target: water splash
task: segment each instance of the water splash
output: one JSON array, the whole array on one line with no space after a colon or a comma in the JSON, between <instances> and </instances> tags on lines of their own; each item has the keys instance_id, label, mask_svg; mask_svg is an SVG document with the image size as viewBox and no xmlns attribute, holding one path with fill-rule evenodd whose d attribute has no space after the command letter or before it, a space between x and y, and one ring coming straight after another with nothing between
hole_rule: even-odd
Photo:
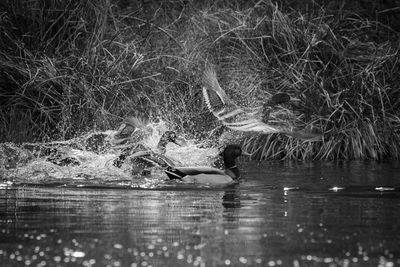
<instances>
[{"instance_id":1,"label":"water splash","mask_svg":"<svg viewBox=\"0 0 400 267\"><path fill-rule=\"evenodd\" d=\"M79 187L98 186L111 186L135 188L155 188L159 186L168 186L167 178L162 169L154 169L149 176L133 176L131 163L125 163L119 167L114 166L114 160L119 156L124 145L111 143L112 138L116 131L109 130L104 132L94 132L83 135L70 140L61 142L37 143L18 145L11 143L0 144L0 177L3 181L15 184L32 184L54 186L75 186ZM166 156L178 162L182 166L211 166L216 159L218 152L217 148L207 147L195 140L187 140L185 147L174 144L168 144ZM146 147L156 151L158 142L162 135L167 129L165 122L161 121L156 123L150 123L141 130L144 135L142 142ZM35 151L31 147L40 148Z\"/></svg>"},{"instance_id":2,"label":"water splash","mask_svg":"<svg viewBox=\"0 0 400 267\"><path fill-rule=\"evenodd\" d=\"M213 147L203 147L202 144L196 143L195 144L195 140L189 140L186 146L180 146L173 144L167 145L167 149L166 156L178 161L184 166L211 166L215 161L218 154L218 149Z\"/></svg>"}]
</instances>

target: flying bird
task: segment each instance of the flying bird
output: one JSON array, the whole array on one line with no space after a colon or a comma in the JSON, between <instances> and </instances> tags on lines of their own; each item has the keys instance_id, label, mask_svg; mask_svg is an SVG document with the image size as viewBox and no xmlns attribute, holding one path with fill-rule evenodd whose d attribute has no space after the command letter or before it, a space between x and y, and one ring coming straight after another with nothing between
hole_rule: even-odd
<instances>
[{"instance_id":1,"label":"flying bird","mask_svg":"<svg viewBox=\"0 0 400 267\"><path fill-rule=\"evenodd\" d=\"M213 115L227 127L233 130L245 132L257 132L267 134L280 133L300 139L311 140L319 140L323 135L317 131L317 133L306 127L297 126L292 119L288 119L288 116L280 116L278 115L284 113L284 109L279 110L272 112L277 106L286 103L290 101L290 96L285 93L277 93L270 98L261 106L250 108L244 108L239 106L231 100L219 84L215 70L209 66L204 73L203 81L204 83L202 90L205 101L208 108Z\"/></svg>"}]
</instances>

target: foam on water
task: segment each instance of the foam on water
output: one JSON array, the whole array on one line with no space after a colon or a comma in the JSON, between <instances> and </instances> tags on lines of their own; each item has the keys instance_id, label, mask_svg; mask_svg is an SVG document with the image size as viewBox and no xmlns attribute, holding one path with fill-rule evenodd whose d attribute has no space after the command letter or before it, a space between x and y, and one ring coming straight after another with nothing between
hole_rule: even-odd
<instances>
[{"instance_id":1,"label":"foam on water","mask_svg":"<svg viewBox=\"0 0 400 267\"><path fill-rule=\"evenodd\" d=\"M86 134L65 142L58 142L45 143L57 148L58 153L61 153L63 158L72 158L78 162L77 164L65 164L65 166L61 166L49 161L48 156L38 157L29 156L29 151L14 144L6 144L11 151L17 151L17 155L13 155L12 165L6 163L10 161L11 155L3 155L0 167L0 177L5 181L11 181L17 184L21 183L50 184L62 184L80 186L94 184L98 185L105 184L125 185L133 187L146 187L151 188L165 181L167 177L162 170L153 170L151 176L147 177L131 175L132 166L126 163L119 168L113 165L114 161L119 155L124 146L120 145L112 146L101 153L97 153L84 149L79 149L74 146L80 140L88 137L90 135ZM204 147L195 140L187 140L185 147L170 143L167 146L166 156L178 162L178 165L185 166L210 166L215 160L219 150L215 148ZM149 123L144 130L146 134L143 143L148 147L155 151L159 140L161 136L167 129L165 122ZM112 138L116 131L100 132Z\"/></svg>"}]
</instances>

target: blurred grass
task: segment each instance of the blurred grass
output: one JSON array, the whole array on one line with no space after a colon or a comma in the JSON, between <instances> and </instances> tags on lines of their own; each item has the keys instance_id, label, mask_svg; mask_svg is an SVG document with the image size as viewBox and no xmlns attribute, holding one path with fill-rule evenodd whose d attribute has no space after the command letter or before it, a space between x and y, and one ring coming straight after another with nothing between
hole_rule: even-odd
<instances>
[{"instance_id":1,"label":"blurred grass","mask_svg":"<svg viewBox=\"0 0 400 267\"><path fill-rule=\"evenodd\" d=\"M224 129L218 129L219 123L207 110L201 95L202 73L207 63L216 66L221 85L233 99L242 106L261 105L266 98L278 92L286 92L298 101L291 106L307 124L322 129L325 133L323 142L308 142L281 135L237 134L237 139L255 159L368 159L399 158L400 131L399 64L399 27L393 2L386 6L381 2L357 1L338 6L331 1L307 1L300 5L295 1L181 1L113 1L109 0L67 1L28 1L8 0L0 3L0 140L17 142L67 139L94 129L112 129L126 116L141 114L154 119L161 118L167 121L171 128L200 139L218 140Z\"/></svg>"}]
</instances>

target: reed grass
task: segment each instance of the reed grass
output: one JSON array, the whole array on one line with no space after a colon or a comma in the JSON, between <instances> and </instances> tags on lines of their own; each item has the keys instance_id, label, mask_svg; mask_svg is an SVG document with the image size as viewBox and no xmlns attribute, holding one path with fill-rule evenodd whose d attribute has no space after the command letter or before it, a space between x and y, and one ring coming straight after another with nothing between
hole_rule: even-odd
<instances>
[{"instance_id":1,"label":"reed grass","mask_svg":"<svg viewBox=\"0 0 400 267\"><path fill-rule=\"evenodd\" d=\"M237 139L255 159L376 159L399 158L400 130L399 54L398 29L386 24L390 8L386 8L378 21L371 20L368 16L341 9L335 13L325 6L315 7L311 10L291 9L291 2L259 1L255 3L248 1L138 1L128 2L106 0L96 1L24 1L10 0L0 5L0 141L64 140L93 129L109 129L115 127L126 116L144 114L152 119L162 118L167 121L170 127L199 139L218 140L224 130L207 109L201 96L202 74L206 65L212 64L216 67L220 83L231 98L243 107L261 105L266 98L278 92L288 93L295 100L288 108L300 117L305 125L321 129L324 133L323 142L309 142L281 135L238 134Z\"/></svg>"}]
</instances>

